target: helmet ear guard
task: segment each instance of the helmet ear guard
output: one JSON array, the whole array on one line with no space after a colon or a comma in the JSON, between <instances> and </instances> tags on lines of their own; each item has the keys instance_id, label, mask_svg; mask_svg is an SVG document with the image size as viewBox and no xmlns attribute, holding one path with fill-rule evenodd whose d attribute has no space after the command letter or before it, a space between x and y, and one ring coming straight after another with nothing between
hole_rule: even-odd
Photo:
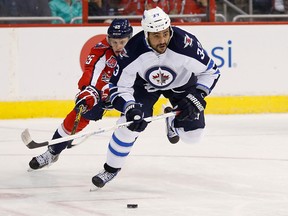
<instances>
[{"instance_id":1,"label":"helmet ear guard","mask_svg":"<svg viewBox=\"0 0 288 216\"><path fill-rule=\"evenodd\" d=\"M107 31L108 38L114 38L119 39L129 37L127 38L131 38L133 33L133 29L128 20L129 19L114 19L110 25Z\"/></svg>"},{"instance_id":2,"label":"helmet ear guard","mask_svg":"<svg viewBox=\"0 0 288 216\"><path fill-rule=\"evenodd\" d=\"M170 27L171 23L170 17L160 8L158 7L148 10L145 10L142 19L141 24L143 29L145 33L146 36L147 34L147 32L158 32L166 29Z\"/></svg>"}]
</instances>

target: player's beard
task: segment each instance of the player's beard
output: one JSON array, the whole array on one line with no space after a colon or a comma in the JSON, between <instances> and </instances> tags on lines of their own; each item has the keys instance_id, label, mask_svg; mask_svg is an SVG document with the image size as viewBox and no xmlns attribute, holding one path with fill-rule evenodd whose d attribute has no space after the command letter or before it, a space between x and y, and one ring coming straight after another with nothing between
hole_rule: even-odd
<instances>
[{"instance_id":1,"label":"player's beard","mask_svg":"<svg viewBox=\"0 0 288 216\"><path fill-rule=\"evenodd\" d=\"M161 43L163 44L159 44L157 45L155 50L159 53L162 54L166 51L167 47L167 44L165 43Z\"/></svg>"}]
</instances>

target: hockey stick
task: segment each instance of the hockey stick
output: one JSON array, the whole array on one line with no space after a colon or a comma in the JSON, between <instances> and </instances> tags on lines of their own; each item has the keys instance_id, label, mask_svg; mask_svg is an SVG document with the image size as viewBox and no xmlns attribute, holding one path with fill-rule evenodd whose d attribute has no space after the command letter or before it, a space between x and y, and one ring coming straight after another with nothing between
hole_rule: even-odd
<instances>
[{"instance_id":1,"label":"hockey stick","mask_svg":"<svg viewBox=\"0 0 288 216\"><path fill-rule=\"evenodd\" d=\"M74 135L75 134L79 124L83 110L84 110L84 106L82 105L81 104L77 110L76 116L73 127L71 133L71 135ZM68 149L74 147L74 145L72 145L72 141L68 143L67 147Z\"/></svg>"},{"instance_id":2,"label":"hockey stick","mask_svg":"<svg viewBox=\"0 0 288 216\"><path fill-rule=\"evenodd\" d=\"M96 130L76 134L65 137L60 138L42 142L37 142L32 139L28 129L26 129L22 132L21 136L22 140L26 146L30 149L32 149L50 145L57 144L63 142L80 138L94 135L106 132L112 130L129 126L132 122L125 122L123 123L108 127L104 128L100 128ZM173 112L169 113L166 113L155 116L145 118L145 121L149 122L157 120L166 118L172 116L176 114Z\"/></svg>"}]
</instances>

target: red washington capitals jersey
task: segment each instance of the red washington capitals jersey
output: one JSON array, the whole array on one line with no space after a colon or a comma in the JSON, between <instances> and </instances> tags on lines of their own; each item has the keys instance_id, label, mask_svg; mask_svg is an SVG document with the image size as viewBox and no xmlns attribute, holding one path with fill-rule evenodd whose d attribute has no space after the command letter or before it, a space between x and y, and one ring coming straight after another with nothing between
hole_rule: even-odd
<instances>
[{"instance_id":1,"label":"red washington capitals jersey","mask_svg":"<svg viewBox=\"0 0 288 216\"><path fill-rule=\"evenodd\" d=\"M78 89L83 90L86 86L90 85L101 91L104 86L109 83L111 77L115 67L116 67L117 63L115 55L112 48L109 44L106 38L100 42L93 47L90 52L85 63L85 70L83 74L78 83Z\"/></svg>"}]
</instances>

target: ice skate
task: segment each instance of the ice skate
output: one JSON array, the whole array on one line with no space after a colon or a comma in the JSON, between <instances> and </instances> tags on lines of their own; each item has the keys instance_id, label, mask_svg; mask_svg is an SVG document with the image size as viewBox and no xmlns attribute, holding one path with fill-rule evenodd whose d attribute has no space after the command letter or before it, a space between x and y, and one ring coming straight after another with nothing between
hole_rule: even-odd
<instances>
[{"instance_id":1,"label":"ice skate","mask_svg":"<svg viewBox=\"0 0 288 216\"><path fill-rule=\"evenodd\" d=\"M92 182L96 187L100 188L104 187L104 185L110 181L117 175L120 170L120 169L116 172L115 173L111 173L107 171L104 169L92 178Z\"/></svg>"},{"instance_id":2,"label":"ice skate","mask_svg":"<svg viewBox=\"0 0 288 216\"><path fill-rule=\"evenodd\" d=\"M172 125L172 121L174 117L167 117L166 120L166 129L167 137L170 142L170 143L175 144L178 142L180 138L175 129ZM171 107L167 107L164 109L164 113L167 113L172 112L172 108Z\"/></svg>"},{"instance_id":3,"label":"ice skate","mask_svg":"<svg viewBox=\"0 0 288 216\"><path fill-rule=\"evenodd\" d=\"M46 151L46 152L38 156L32 158L32 159L29 163L31 170L35 170L40 169L42 168L50 165L58 160L59 154L55 155L51 154L49 150Z\"/></svg>"}]
</instances>

